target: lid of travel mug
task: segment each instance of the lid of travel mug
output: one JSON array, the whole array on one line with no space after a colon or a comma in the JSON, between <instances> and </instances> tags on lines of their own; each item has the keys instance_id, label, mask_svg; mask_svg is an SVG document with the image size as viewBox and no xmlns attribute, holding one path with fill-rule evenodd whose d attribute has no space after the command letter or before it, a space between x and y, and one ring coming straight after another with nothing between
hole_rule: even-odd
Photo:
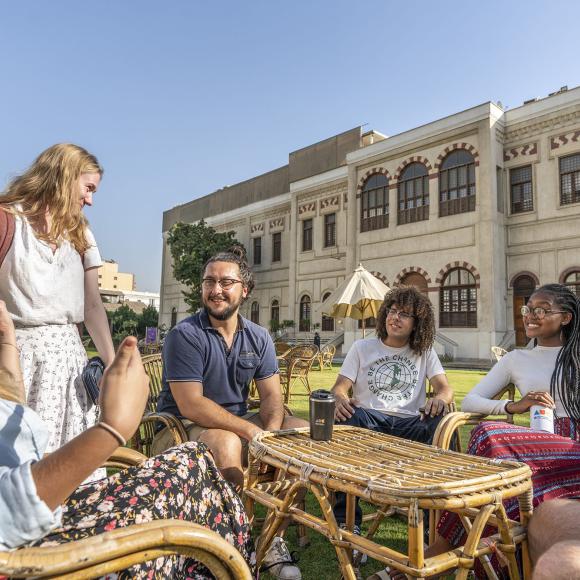
<instances>
[{"instance_id":1,"label":"lid of travel mug","mask_svg":"<svg viewBox=\"0 0 580 580\"><path fill-rule=\"evenodd\" d=\"M332 392L322 389L318 389L320 390L316 390L311 393L311 399L318 400L334 400L335 398L334 394Z\"/></svg>"}]
</instances>

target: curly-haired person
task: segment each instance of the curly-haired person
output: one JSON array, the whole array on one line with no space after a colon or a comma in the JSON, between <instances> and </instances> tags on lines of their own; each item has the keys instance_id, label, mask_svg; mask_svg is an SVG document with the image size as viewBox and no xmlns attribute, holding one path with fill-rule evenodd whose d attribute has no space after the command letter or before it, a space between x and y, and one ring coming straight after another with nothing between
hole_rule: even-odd
<instances>
[{"instance_id":1,"label":"curly-haired person","mask_svg":"<svg viewBox=\"0 0 580 580\"><path fill-rule=\"evenodd\" d=\"M415 288L402 286L387 292L378 314L376 326L377 337L356 341L349 350L332 390L336 398L335 419L337 423L365 428L424 443L431 443L435 430L447 407L453 398L453 393L438 357L432 347L435 335L434 313L429 299ZM346 496L338 493L334 511L338 523L343 525L346 520ZM355 533L359 533L362 520L362 512L357 502L355 522ZM426 399L425 379L428 379L433 389L433 398Z\"/></svg>"}]
</instances>

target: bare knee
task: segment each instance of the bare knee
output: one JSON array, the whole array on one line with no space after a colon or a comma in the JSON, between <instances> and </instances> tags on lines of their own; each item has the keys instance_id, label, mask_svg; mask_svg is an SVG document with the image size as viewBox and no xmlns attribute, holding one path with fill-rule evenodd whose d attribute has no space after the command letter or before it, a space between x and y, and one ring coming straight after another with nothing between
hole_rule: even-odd
<instances>
[{"instance_id":1,"label":"bare knee","mask_svg":"<svg viewBox=\"0 0 580 580\"><path fill-rule=\"evenodd\" d=\"M202 433L198 440L207 445L211 451L219 468L223 465L232 466L239 465L241 468L241 460L242 446L241 439L235 433L219 429L209 429Z\"/></svg>"},{"instance_id":2,"label":"bare knee","mask_svg":"<svg viewBox=\"0 0 580 580\"><path fill-rule=\"evenodd\" d=\"M551 500L543 503L535 510L530 522L528 533L531 560L535 562L555 544L571 540L580 542L580 502L572 500Z\"/></svg>"},{"instance_id":3,"label":"bare knee","mask_svg":"<svg viewBox=\"0 0 580 580\"><path fill-rule=\"evenodd\" d=\"M309 423L305 420L298 418L300 417L286 415L283 420L282 429L291 429L303 427L308 427Z\"/></svg>"},{"instance_id":4,"label":"bare knee","mask_svg":"<svg viewBox=\"0 0 580 580\"><path fill-rule=\"evenodd\" d=\"M567 580L580 577L580 542L567 541L557 543L553 545L539 557L534 568L533 575L533 580Z\"/></svg>"}]
</instances>

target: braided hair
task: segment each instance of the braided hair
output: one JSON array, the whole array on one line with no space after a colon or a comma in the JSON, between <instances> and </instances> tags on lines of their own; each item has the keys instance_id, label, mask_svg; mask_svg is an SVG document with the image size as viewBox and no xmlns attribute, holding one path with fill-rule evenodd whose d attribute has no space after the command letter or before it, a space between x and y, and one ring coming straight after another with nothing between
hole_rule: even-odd
<instances>
[{"instance_id":1,"label":"braided hair","mask_svg":"<svg viewBox=\"0 0 580 580\"><path fill-rule=\"evenodd\" d=\"M238 265L240 272L240 277L243 283L243 285L247 290L247 294L243 301L249 296L254 287L253 273L249 265L245 248L240 245L234 245L224 251L217 253L208 259L204 265L202 272L204 273L210 263L219 262L226 262Z\"/></svg>"},{"instance_id":2,"label":"braided hair","mask_svg":"<svg viewBox=\"0 0 580 580\"><path fill-rule=\"evenodd\" d=\"M534 294L541 292L552 296L555 304L562 310L571 314L572 318L568 324L562 326L562 341L563 345L558 355L550 384L550 394L555 400L558 395L569 417L575 420L580 420L580 301L570 288L562 284L547 284L537 289Z\"/></svg>"}]
</instances>

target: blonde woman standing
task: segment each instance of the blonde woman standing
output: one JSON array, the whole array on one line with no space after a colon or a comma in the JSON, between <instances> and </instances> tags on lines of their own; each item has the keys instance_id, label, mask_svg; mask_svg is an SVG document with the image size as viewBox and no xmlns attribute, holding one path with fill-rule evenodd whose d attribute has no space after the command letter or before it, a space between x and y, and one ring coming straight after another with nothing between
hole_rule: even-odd
<instances>
[{"instance_id":1,"label":"blonde woman standing","mask_svg":"<svg viewBox=\"0 0 580 580\"><path fill-rule=\"evenodd\" d=\"M0 299L4 301L15 325L27 403L49 426L50 433L47 451L54 451L94 424L96 420L96 410L79 379L87 359L76 324L84 322L105 364L110 364L115 356L106 315L99 293L97 269L101 264L100 254L83 212L83 206L92 204L92 197L99 185L103 171L97 159L83 148L72 144L56 144L42 152L26 172L12 180L0 200L0 211L5 211L4 222L12 225L11 243L0 265Z\"/></svg>"}]
</instances>

